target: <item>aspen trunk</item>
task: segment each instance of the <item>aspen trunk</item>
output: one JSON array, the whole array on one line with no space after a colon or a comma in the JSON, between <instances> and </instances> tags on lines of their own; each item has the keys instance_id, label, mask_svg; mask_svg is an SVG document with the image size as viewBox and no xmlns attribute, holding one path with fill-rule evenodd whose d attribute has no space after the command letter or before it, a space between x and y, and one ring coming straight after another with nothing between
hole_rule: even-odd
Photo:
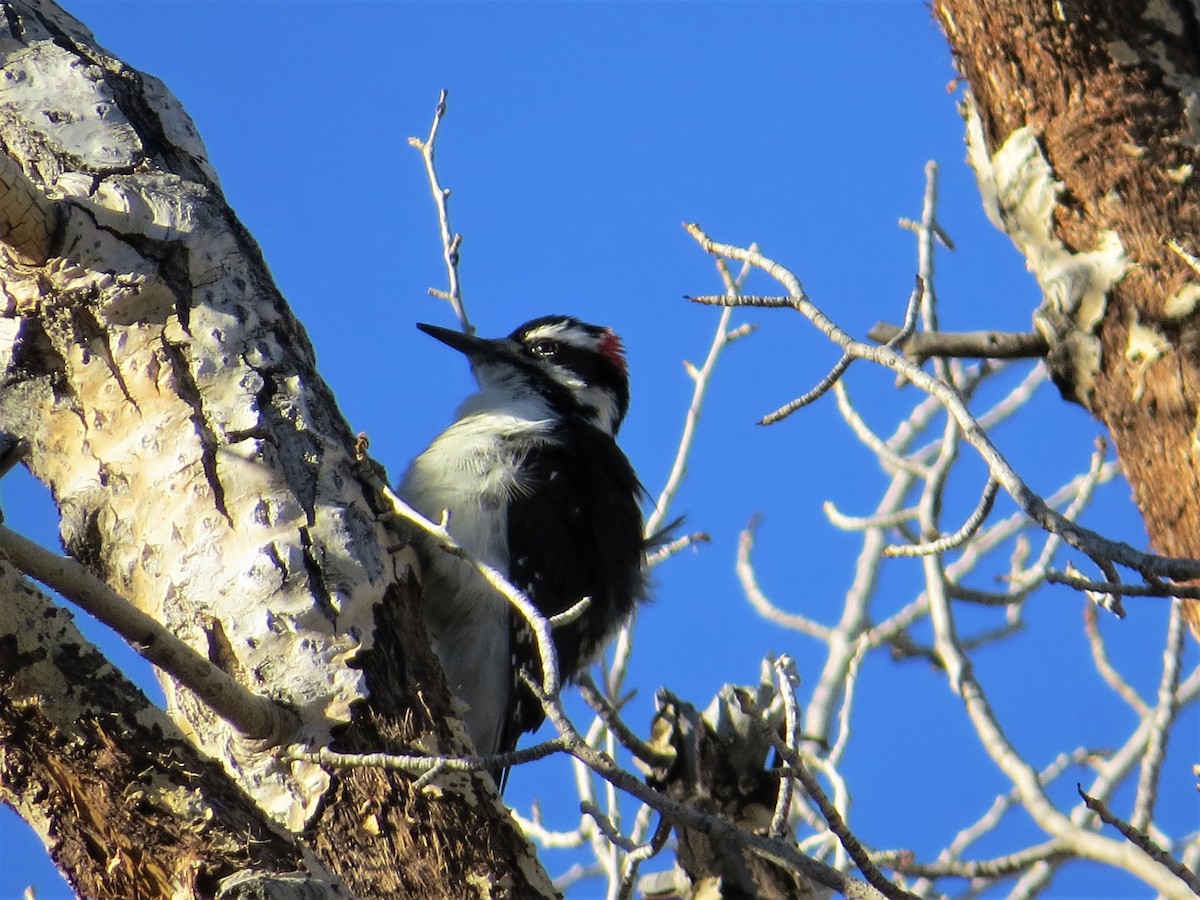
<instances>
[{"instance_id":1,"label":"aspen trunk","mask_svg":"<svg viewBox=\"0 0 1200 900\"><path fill-rule=\"evenodd\" d=\"M28 443L27 465L54 493L67 552L250 689L289 706L300 718L299 744L353 751L456 751L448 698L416 613L412 553L403 534L388 522L354 455L354 437L318 373L309 341L271 280L257 246L231 212L189 117L160 82L131 69L97 46L87 30L46 0L7 1L0 31L0 139L9 154L0 170L5 245L0 250L0 431ZM167 677L168 712L189 740L224 766L224 789L244 791L271 819L297 835L360 897L463 897L466 885L490 886L492 897L551 894L547 879L485 777L465 777L434 790L413 790L413 776L371 769L334 774L312 764L283 763L267 748L247 742ZM95 785L117 803L129 772L100 766ZM64 801L46 834L60 834L81 808ZM11 755L0 756L0 799L12 800ZM36 750L56 760L62 749L49 741ZM164 866L147 851L130 865Z\"/></svg>"},{"instance_id":2,"label":"aspen trunk","mask_svg":"<svg viewBox=\"0 0 1200 900\"><path fill-rule=\"evenodd\" d=\"M1167 3L1027 0L935 0L934 9L971 91L966 103L971 157L996 224L1011 235L1046 294L1034 321L1051 343L1050 366L1063 395L1085 406L1110 432L1155 549L1167 555L1200 558L1200 317L1200 275L1164 242L1173 240L1193 255L1200 254L1200 190L1197 185L1197 77L1200 73L1195 6L1180 0ZM1200 604L1188 601L1184 607L1194 634L1200 637Z\"/></svg>"}]
</instances>

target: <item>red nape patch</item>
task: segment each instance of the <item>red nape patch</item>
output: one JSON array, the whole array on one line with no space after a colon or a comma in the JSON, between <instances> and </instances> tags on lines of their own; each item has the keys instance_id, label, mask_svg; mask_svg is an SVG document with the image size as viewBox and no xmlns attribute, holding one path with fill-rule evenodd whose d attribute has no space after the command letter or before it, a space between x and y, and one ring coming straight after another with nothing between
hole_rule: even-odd
<instances>
[{"instance_id":1,"label":"red nape patch","mask_svg":"<svg viewBox=\"0 0 1200 900\"><path fill-rule=\"evenodd\" d=\"M611 361L623 375L628 375L627 365L622 339L610 329L606 329L599 343L599 351L603 356Z\"/></svg>"}]
</instances>

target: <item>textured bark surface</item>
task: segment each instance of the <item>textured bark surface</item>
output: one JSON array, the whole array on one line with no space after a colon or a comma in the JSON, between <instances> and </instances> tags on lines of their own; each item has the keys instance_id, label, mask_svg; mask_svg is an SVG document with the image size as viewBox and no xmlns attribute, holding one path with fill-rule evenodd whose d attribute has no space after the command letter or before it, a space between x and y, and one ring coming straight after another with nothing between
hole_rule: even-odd
<instances>
[{"instance_id":1,"label":"textured bark surface","mask_svg":"<svg viewBox=\"0 0 1200 900\"><path fill-rule=\"evenodd\" d=\"M4 2L0 28L0 142L28 181L55 203L48 260L28 245L0 250L0 429L29 443L28 466L55 494L65 547L112 586L253 691L289 704L301 718L302 743L364 751L460 749L449 729L449 701L413 607L412 556L403 537L384 521L353 454L353 436L319 375L308 339L270 279L257 247L227 206L193 125L166 88L96 48L89 32L47 1ZM531 896L550 892L544 874L485 779L463 778L416 793L409 775L377 772L333 776L314 765L287 764L242 740L188 693L165 680L169 712L189 739L215 758L268 815L306 838L359 896ZM0 194L21 196L20 179L0 178Z\"/></svg>"},{"instance_id":2,"label":"textured bark surface","mask_svg":"<svg viewBox=\"0 0 1200 900\"><path fill-rule=\"evenodd\" d=\"M1119 3L1040 0L935 0L934 8L973 96L988 154L994 154L1022 128L1030 129L1059 187L1053 207L1052 231L1070 253L1087 254L1118 238L1121 273L1100 302L1082 315L1055 317L1054 328L1064 348L1073 340L1092 341L1094 364L1084 371L1079 356L1051 354L1056 377L1065 394L1086 406L1109 430L1156 550L1172 556L1200 557L1200 332L1196 310L1200 276L1162 242L1173 237L1194 255L1200 250L1200 188L1197 184L1200 97L1200 26L1191 3L1134 1ZM1189 605L1193 632L1200 636L1200 604ZM1035 254L1022 247L1036 276L1047 286Z\"/></svg>"},{"instance_id":3,"label":"textured bark surface","mask_svg":"<svg viewBox=\"0 0 1200 900\"><path fill-rule=\"evenodd\" d=\"M279 888L279 875L295 889L307 884L311 897L335 895L327 874L325 894L309 879L301 850L227 779L216 763L202 758L160 711L156 709L77 632L68 614L26 583L12 567L0 559L0 796L40 833L54 859L81 895L98 900L126 900L133 897L212 896L226 888L230 897L242 895L230 883Z\"/></svg>"}]
</instances>

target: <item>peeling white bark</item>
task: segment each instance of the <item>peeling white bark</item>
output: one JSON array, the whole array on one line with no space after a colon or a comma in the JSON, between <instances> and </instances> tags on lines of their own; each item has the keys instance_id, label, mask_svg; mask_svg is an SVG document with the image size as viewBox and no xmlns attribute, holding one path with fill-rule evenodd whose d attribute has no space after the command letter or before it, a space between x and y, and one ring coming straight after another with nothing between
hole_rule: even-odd
<instances>
[{"instance_id":1,"label":"peeling white bark","mask_svg":"<svg viewBox=\"0 0 1200 900\"><path fill-rule=\"evenodd\" d=\"M112 586L251 688L297 708L307 743L324 746L334 725L349 721L349 704L363 695L362 674L348 664L373 638L373 607L411 561L404 553L390 557L381 549L395 543L376 521L355 473L350 440L317 373L308 341L257 262L257 248L228 212L192 122L165 88L152 82L149 103L116 102L114 86L132 75L117 60L71 42L87 31L52 6L37 4L38 14L24 17L22 45L0 38L0 130L24 136L8 148L30 177L70 211L58 257L38 271L9 258L0 305L0 360L8 386L0 391L0 426L31 442L30 468L52 487L62 512L66 546L101 571ZM220 760L266 811L293 830L303 826L329 782L322 769L306 763L287 767L242 741L202 705L167 683L170 713L204 750ZM186 155L167 175L151 164L157 153ZM59 356L61 364L53 373L29 369L30 360ZM49 91L57 100L50 111L36 105Z\"/></svg>"},{"instance_id":2,"label":"peeling white bark","mask_svg":"<svg viewBox=\"0 0 1200 900\"><path fill-rule=\"evenodd\" d=\"M993 154L988 152L979 116L970 97L965 101L968 160L975 171L986 213L993 224L1011 238L1043 291L1043 303L1034 316L1034 325L1051 346L1066 349L1071 368L1070 381L1082 399L1089 395L1102 362L1098 328L1104 318L1109 290L1122 278L1131 264L1117 232L1105 231L1094 250L1072 253L1055 234L1054 216L1062 186L1042 152L1038 137L1028 126L1013 131Z\"/></svg>"},{"instance_id":3,"label":"peeling white bark","mask_svg":"<svg viewBox=\"0 0 1200 900\"><path fill-rule=\"evenodd\" d=\"M1159 360L1170 355L1174 349L1169 340L1156 328L1152 325L1140 322L1136 316L1130 325L1125 353L1126 359L1135 365L1137 374L1132 388L1130 400L1134 403L1140 402L1145 392L1147 372L1151 366Z\"/></svg>"}]
</instances>

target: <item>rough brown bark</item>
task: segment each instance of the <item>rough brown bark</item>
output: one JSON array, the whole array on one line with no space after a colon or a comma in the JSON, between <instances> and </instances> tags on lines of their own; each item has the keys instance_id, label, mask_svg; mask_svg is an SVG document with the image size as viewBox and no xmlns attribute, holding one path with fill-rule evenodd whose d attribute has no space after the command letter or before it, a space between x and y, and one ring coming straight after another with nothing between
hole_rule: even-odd
<instances>
[{"instance_id":1,"label":"rough brown bark","mask_svg":"<svg viewBox=\"0 0 1200 900\"><path fill-rule=\"evenodd\" d=\"M674 755L675 762L667 769L649 772L647 783L693 809L722 818L750 833L767 834L782 779L766 767L773 750L757 729L757 722L748 716L739 717L740 730L730 725L732 715L713 712L728 707L741 709L736 699L738 690L751 695L751 689L725 689L703 716L694 707L676 698L663 698L653 728L653 746ZM706 829L676 826L676 862L690 881L691 896L702 897L714 890L722 897L768 900L811 900L831 893L800 873L750 850L744 843ZM711 718L720 718L727 726L721 734L712 726Z\"/></svg>"},{"instance_id":2,"label":"rough brown bark","mask_svg":"<svg viewBox=\"0 0 1200 900\"><path fill-rule=\"evenodd\" d=\"M1190 3L1106 2L1102 0L935 0L934 9L974 98L989 153L997 151L1018 128L1031 128L1061 189L1053 218L1053 231L1072 253L1092 251L1109 233L1118 236L1125 255L1124 275L1108 292L1102 317L1093 325L1059 321L1062 346L1075 338L1098 339L1099 365L1085 376L1051 352L1056 379L1067 397L1083 404L1109 429L1155 549L1170 556L1200 557L1200 445L1197 435L1200 388L1200 331L1196 309L1198 274L1162 242L1173 237L1194 254L1200 251L1200 188L1197 184L1197 122L1187 114L1200 70L1200 30ZM1200 636L1200 603L1187 606L1193 633Z\"/></svg>"},{"instance_id":3,"label":"rough brown bark","mask_svg":"<svg viewBox=\"0 0 1200 900\"><path fill-rule=\"evenodd\" d=\"M302 723L297 743L354 751L459 751L447 695L415 611L416 586L405 538L385 517L354 456L354 437L319 375L307 337L276 288L254 242L228 208L192 123L163 86L104 52L85 29L47 0L12 0L0 18L0 143L16 170L0 178L0 196L27 196L29 186L53 202L27 207L45 222L42 241L24 234L31 217L7 209L0 217L0 319L0 430L28 443L27 466L51 488L62 515L61 532L68 551L126 597L254 691L292 706ZM168 710L184 732L274 819L303 838L359 897L543 896L554 891L485 777L446 778L414 791L414 777L395 772L328 773L310 764L281 764L270 750L242 740L196 699L167 679ZM51 829L91 833L87 811L67 802L55 809ZM149 883L162 861L147 853L128 856L131 883ZM55 761L65 750L47 733L31 733L29 751ZM104 753L104 735L87 732L87 752ZM0 755L0 771L15 758Z\"/></svg>"},{"instance_id":4,"label":"rough brown bark","mask_svg":"<svg viewBox=\"0 0 1200 900\"><path fill-rule=\"evenodd\" d=\"M81 637L65 611L27 584L7 562L0 558L0 783L0 796L42 833L52 857L81 896L102 900L175 896L242 896L241 890L274 890L288 883L297 891L310 877L300 849L227 779L216 764L200 756L158 709ZM243 877L240 890L230 883Z\"/></svg>"}]
</instances>

